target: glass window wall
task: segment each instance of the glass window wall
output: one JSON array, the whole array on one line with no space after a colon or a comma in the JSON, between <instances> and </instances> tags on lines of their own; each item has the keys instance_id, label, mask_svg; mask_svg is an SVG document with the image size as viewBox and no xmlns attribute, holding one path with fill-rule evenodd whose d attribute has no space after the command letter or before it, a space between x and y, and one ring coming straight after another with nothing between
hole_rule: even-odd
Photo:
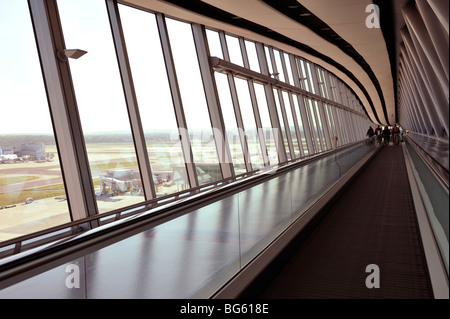
<instances>
[{"instance_id":1,"label":"glass window wall","mask_svg":"<svg viewBox=\"0 0 450 319\"><path fill-rule=\"evenodd\" d=\"M126 6L119 5L119 8L135 90L148 153L155 187L156 195L160 196L177 192L189 188L189 184L176 119L161 46L156 22L156 18L153 14Z\"/></svg>"},{"instance_id":2,"label":"glass window wall","mask_svg":"<svg viewBox=\"0 0 450 319\"><path fill-rule=\"evenodd\" d=\"M56 141L54 133L34 35L27 0L1 0L0 5L0 42L2 46L0 54L0 241L6 240L38 231L71 221Z\"/></svg>"},{"instance_id":3,"label":"glass window wall","mask_svg":"<svg viewBox=\"0 0 450 319\"><path fill-rule=\"evenodd\" d=\"M143 201L144 198L140 183L141 179L125 100L107 12L105 2L101 1L79 0L81 1L58 0L58 5L65 42L67 48L76 48L88 51L86 55L76 60L69 60L74 87L90 165L91 173L96 193L98 212L103 212L123 207Z\"/></svg>"},{"instance_id":4,"label":"glass window wall","mask_svg":"<svg viewBox=\"0 0 450 319\"><path fill-rule=\"evenodd\" d=\"M226 130L228 144L229 144L234 170L236 175L247 172L240 139L240 136L233 104L231 97L227 75L215 72L215 78L219 96L221 108ZM247 101L240 99L239 103L244 104L248 102ZM243 105L240 109L243 114Z\"/></svg>"},{"instance_id":5,"label":"glass window wall","mask_svg":"<svg viewBox=\"0 0 450 319\"><path fill-rule=\"evenodd\" d=\"M166 18L166 22L178 81L186 120L191 142L193 155L199 184L201 185L222 179L222 175L218 160L218 156L217 152L203 85L199 67L197 55L192 32L191 25L177 20Z\"/></svg>"}]
</instances>

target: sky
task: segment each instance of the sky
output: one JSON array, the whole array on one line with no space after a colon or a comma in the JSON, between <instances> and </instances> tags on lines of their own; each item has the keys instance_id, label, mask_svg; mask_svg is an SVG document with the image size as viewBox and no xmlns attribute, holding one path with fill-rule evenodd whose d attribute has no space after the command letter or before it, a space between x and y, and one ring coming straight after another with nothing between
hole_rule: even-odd
<instances>
[{"instance_id":1,"label":"sky","mask_svg":"<svg viewBox=\"0 0 450 319\"><path fill-rule=\"evenodd\" d=\"M61 21L67 49L81 49L89 52L77 60L69 59L70 66L82 125L85 132L130 130L124 95L104 0L58 0ZM0 134L23 133L52 133L52 126L35 41L26 0L0 0L0 42L2 46L0 53ZM152 129L177 128L163 60L159 48L155 51L150 45L159 42L153 15L120 5L122 20L125 29L130 58L133 70L133 75L144 129ZM188 77L192 77L192 64L178 64L178 71L186 110L186 115L189 119L190 128L201 128L210 122L207 113L195 111L200 107L206 107L206 102L202 101L203 92L197 91L202 85L191 87ZM171 31L178 40L172 46L182 48L191 44L186 33L186 25L169 22Z\"/></svg>"}]
</instances>

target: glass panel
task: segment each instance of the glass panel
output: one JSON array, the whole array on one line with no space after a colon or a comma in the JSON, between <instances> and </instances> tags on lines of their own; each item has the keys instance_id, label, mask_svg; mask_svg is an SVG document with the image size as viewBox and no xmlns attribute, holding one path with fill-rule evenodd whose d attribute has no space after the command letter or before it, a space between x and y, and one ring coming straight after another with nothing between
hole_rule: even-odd
<instances>
[{"instance_id":1,"label":"glass panel","mask_svg":"<svg viewBox=\"0 0 450 319\"><path fill-rule=\"evenodd\" d=\"M268 109L267 99L265 93L264 86L258 83L254 83L255 92L256 96L263 130L265 139L267 154L269 159L270 165L274 165L279 163L278 153L275 142L275 134L280 134L279 130L273 130Z\"/></svg>"},{"instance_id":2,"label":"glass panel","mask_svg":"<svg viewBox=\"0 0 450 319\"><path fill-rule=\"evenodd\" d=\"M4 0L0 2L0 42L2 46L0 53L0 198L0 241L6 240L68 222L70 218L62 176L57 145L55 141L46 94L27 1Z\"/></svg>"},{"instance_id":3,"label":"glass panel","mask_svg":"<svg viewBox=\"0 0 450 319\"><path fill-rule=\"evenodd\" d=\"M232 36L226 35L226 40L230 58L230 62L242 66L244 66L243 62L242 55L238 38Z\"/></svg>"},{"instance_id":4,"label":"glass panel","mask_svg":"<svg viewBox=\"0 0 450 319\"><path fill-rule=\"evenodd\" d=\"M308 91L309 92L311 92L309 84L309 81L305 66L304 62L303 60L299 60L300 63L299 68L301 72L300 77L300 81L303 86L301 87L304 89Z\"/></svg>"},{"instance_id":5,"label":"glass panel","mask_svg":"<svg viewBox=\"0 0 450 319\"><path fill-rule=\"evenodd\" d=\"M314 82L313 73L314 67L310 62L306 62L307 68L308 68L307 77L309 78L311 91L312 93L317 94L315 89Z\"/></svg>"},{"instance_id":6,"label":"glass panel","mask_svg":"<svg viewBox=\"0 0 450 319\"><path fill-rule=\"evenodd\" d=\"M274 89L273 88L273 92L275 100L278 117L279 119L281 132L283 137L284 145L286 153L288 159L291 159L292 157L289 147L287 134L286 131L286 125L285 125L283 116L279 99L278 90Z\"/></svg>"},{"instance_id":7,"label":"glass panel","mask_svg":"<svg viewBox=\"0 0 450 319\"><path fill-rule=\"evenodd\" d=\"M215 72L215 76L220 102L223 117L225 125L228 142L230 149L232 160L234 167L235 174L240 174L246 172L246 168L241 144L240 139L239 131L237 123L229 86L228 82L227 75L220 73Z\"/></svg>"},{"instance_id":8,"label":"glass panel","mask_svg":"<svg viewBox=\"0 0 450 319\"><path fill-rule=\"evenodd\" d=\"M250 69L257 72L261 72L260 69L255 43L247 40L245 40L246 49L250 67Z\"/></svg>"},{"instance_id":9,"label":"glass panel","mask_svg":"<svg viewBox=\"0 0 450 319\"><path fill-rule=\"evenodd\" d=\"M258 169L264 167L263 158L261 152L260 142L259 142L257 126L249 92L248 82L239 78L235 78L236 89L238 95L239 103L248 144L249 154L251 161L253 169Z\"/></svg>"},{"instance_id":10,"label":"glass panel","mask_svg":"<svg viewBox=\"0 0 450 319\"><path fill-rule=\"evenodd\" d=\"M270 55L269 48L266 46L264 46L265 53L266 59L266 60L268 67L269 75L273 74L273 68Z\"/></svg>"},{"instance_id":11,"label":"glass panel","mask_svg":"<svg viewBox=\"0 0 450 319\"><path fill-rule=\"evenodd\" d=\"M282 54L284 55L285 65L286 63L287 74L285 75L286 81L287 83L294 84L293 80L292 69L290 62L289 55L286 53Z\"/></svg>"},{"instance_id":12,"label":"glass panel","mask_svg":"<svg viewBox=\"0 0 450 319\"><path fill-rule=\"evenodd\" d=\"M119 8L136 94L148 153L157 196L178 192L190 188L180 141L178 127L176 119L162 51L155 17L153 14L119 4Z\"/></svg>"},{"instance_id":13,"label":"glass panel","mask_svg":"<svg viewBox=\"0 0 450 319\"><path fill-rule=\"evenodd\" d=\"M191 25L186 23L171 19L166 19L173 57L183 104L184 112L192 145L192 151L200 185L222 179L221 171L218 160L218 156L213 135L210 118L208 110L194 42Z\"/></svg>"},{"instance_id":14,"label":"glass panel","mask_svg":"<svg viewBox=\"0 0 450 319\"><path fill-rule=\"evenodd\" d=\"M324 127L323 127L325 124L322 119L320 114L319 105L317 101L314 101L316 114L317 118L317 128L319 132L319 136L320 142L322 146L322 149L325 150L327 149L324 134Z\"/></svg>"},{"instance_id":15,"label":"glass panel","mask_svg":"<svg viewBox=\"0 0 450 319\"><path fill-rule=\"evenodd\" d=\"M145 200L141 191L133 191L140 188L140 174L137 162L124 95L107 13L105 3L101 1L79 0L81 1L58 0L58 5L67 48L78 48L89 52L78 60L73 59L69 60L81 121L83 127L92 177L96 191L97 203L100 212L119 208ZM109 197L117 195L113 201Z\"/></svg>"},{"instance_id":16,"label":"glass panel","mask_svg":"<svg viewBox=\"0 0 450 319\"><path fill-rule=\"evenodd\" d=\"M297 120L300 132L301 138L301 142L300 144L302 148L305 155L307 155L309 154L308 149L306 138L303 126L303 119L300 112L300 106L298 100L299 97L295 95L294 94L293 102L294 100L294 105L295 113L297 117Z\"/></svg>"},{"instance_id":17,"label":"glass panel","mask_svg":"<svg viewBox=\"0 0 450 319\"><path fill-rule=\"evenodd\" d=\"M207 29L206 30L207 39L210 53L210 56L215 57L213 56L223 59L223 55L219 34L218 32Z\"/></svg>"},{"instance_id":18,"label":"glass panel","mask_svg":"<svg viewBox=\"0 0 450 319\"><path fill-rule=\"evenodd\" d=\"M289 96L287 92L283 91L282 93L286 112L289 125L289 130L293 145L295 156L295 158L299 158L300 154L299 145L295 128L295 125L292 112L291 104L289 98Z\"/></svg>"},{"instance_id":19,"label":"glass panel","mask_svg":"<svg viewBox=\"0 0 450 319\"><path fill-rule=\"evenodd\" d=\"M307 110L310 127L312 131L311 134L314 147L316 152L321 152L320 143L319 141L317 127L313 105L311 99L306 99L306 108Z\"/></svg>"},{"instance_id":20,"label":"glass panel","mask_svg":"<svg viewBox=\"0 0 450 319\"><path fill-rule=\"evenodd\" d=\"M275 49L273 50L274 52L275 62L276 64L278 75L280 81L286 82L283 68L281 58L280 51L279 51Z\"/></svg>"}]
</instances>

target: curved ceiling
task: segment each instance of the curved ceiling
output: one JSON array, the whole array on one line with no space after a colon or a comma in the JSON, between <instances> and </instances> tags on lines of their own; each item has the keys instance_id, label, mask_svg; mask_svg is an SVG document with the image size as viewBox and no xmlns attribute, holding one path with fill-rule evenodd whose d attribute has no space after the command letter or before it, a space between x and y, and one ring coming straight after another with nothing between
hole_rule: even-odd
<instances>
[{"instance_id":1,"label":"curved ceiling","mask_svg":"<svg viewBox=\"0 0 450 319\"><path fill-rule=\"evenodd\" d=\"M161 12L170 16L203 24L207 26L220 29L277 47L288 52L294 53L322 66L337 75L355 92L365 109L366 113L373 122L379 124L396 124L396 111L394 77L396 68L391 66L392 57L389 51L381 28L370 28L366 26L366 20L373 12L372 8L373 2L369 0L228 0L128 0L127 3L140 7ZM381 7L381 18L388 7Z\"/></svg>"}]
</instances>

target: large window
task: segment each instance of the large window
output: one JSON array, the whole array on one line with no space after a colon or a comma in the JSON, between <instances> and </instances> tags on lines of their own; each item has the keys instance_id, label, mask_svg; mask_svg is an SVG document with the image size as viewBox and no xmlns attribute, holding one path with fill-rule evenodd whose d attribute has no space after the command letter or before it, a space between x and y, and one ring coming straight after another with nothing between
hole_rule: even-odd
<instances>
[{"instance_id":1,"label":"large window","mask_svg":"<svg viewBox=\"0 0 450 319\"><path fill-rule=\"evenodd\" d=\"M240 139L240 132L237 123L236 116L230 92L227 76L216 72L215 76L220 102L223 117L226 129L227 139L230 148L235 174L240 174L246 172L245 162ZM241 107L241 113L242 111L242 105Z\"/></svg>"},{"instance_id":2,"label":"large window","mask_svg":"<svg viewBox=\"0 0 450 319\"><path fill-rule=\"evenodd\" d=\"M278 150L277 152L276 138L281 134L280 130L273 130L268 109L267 98L265 92L264 86L258 83L254 83L254 87L260 115L265 142L267 155L269 160L270 165L275 165L279 163ZM282 145L279 146L283 147Z\"/></svg>"},{"instance_id":3,"label":"large window","mask_svg":"<svg viewBox=\"0 0 450 319\"><path fill-rule=\"evenodd\" d=\"M189 182L187 176L177 123L169 85L155 17L153 14L125 6L119 5L120 12L135 89L151 167L157 196L177 192L189 187Z\"/></svg>"},{"instance_id":4,"label":"large window","mask_svg":"<svg viewBox=\"0 0 450 319\"><path fill-rule=\"evenodd\" d=\"M295 159L300 157L300 153L299 144L295 127L295 123L294 120L295 112L293 115L289 94L285 91L283 91L282 94L286 112L288 122L289 132L292 140L294 151L294 155Z\"/></svg>"},{"instance_id":5,"label":"large window","mask_svg":"<svg viewBox=\"0 0 450 319\"><path fill-rule=\"evenodd\" d=\"M249 155L251 160L252 165L252 169L258 169L264 167L259 140L259 136L260 130L258 130L256 124L255 117L249 92L248 82L239 78L235 78L236 88L239 100L240 107L249 151Z\"/></svg>"},{"instance_id":6,"label":"large window","mask_svg":"<svg viewBox=\"0 0 450 319\"><path fill-rule=\"evenodd\" d=\"M141 179L134 146L125 100L106 8L104 1L81 0L77 1L65 0L57 0L66 47L82 49L89 53L77 60L70 59L70 64L76 97L88 155L97 200L98 212L102 212L127 206L144 200L141 183Z\"/></svg>"},{"instance_id":7,"label":"large window","mask_svg":"<svg viewBox=\"0 0 450 319\"><path fill-rule=\"evenodd\" d=\"M70 217L55 138L46 95L27 1L23 0L1 0L0 5L0 41L2 49L0 51L0 241L37 231L70 221Z\"/></svg>"},{"instance_id":8,"label":"large window","mask_svg":"<svg viewBox=\"0 0 450 319\"><path fill-rule=\"evenodd\" d=\"M260 72L260 69L259 62L257 54L256 47L255 43L247 40L245 40L245 45L249 62L250 69L257 72Z\"/></svg>"},{"instance_id":9,"label":"large window","mask_svg":"<svg viewBox=\"0 0 450 319\"><path fill-rule=\"evenodd\" d=\"M274 95L277 112L279 120L281 133L283 138L284 144L285 149L288 160L293 158L289 148L288 137L288 133L290 132L285 129L288 127L285 123L282 110L281 107L278 92L278 90L274 89L273 88L273 93Z\"/></svg>"},{"instance_id":10,"label":"large window","mask_svg":"<svg viewBox=\"0 0 450 319\"><path fill-rule=\"evenodd\" d=\"M240 46L239 39L233 36L226 35L226 38L227 46L230 58L230 62L244 67L243 60Z\"/></svg>"},{"instance_id":11,"label":"large window","mask_svg":"<svg viewBox=\"0 0 450 319\"><path fill-rule=\"evenodd\" d=\"M222 173L219 165L215 142L202 81L191 26L190 24L167 18L166 20L174 62L182 100L184 112L191 141L194 160L196 167L199 185L222 179Z\"/></svg>"}]
</instances>

